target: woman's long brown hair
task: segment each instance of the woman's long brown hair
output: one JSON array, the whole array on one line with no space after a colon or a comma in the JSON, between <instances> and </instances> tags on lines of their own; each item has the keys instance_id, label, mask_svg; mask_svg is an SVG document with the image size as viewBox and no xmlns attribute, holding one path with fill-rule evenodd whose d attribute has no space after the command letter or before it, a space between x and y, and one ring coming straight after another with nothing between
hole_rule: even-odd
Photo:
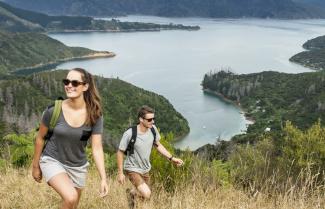
<instances>
[{"instance_id":1,"label":"woman's long brown hair","mask_svg":"<svg viewBox=\"0 0 325 209\"><path fill-rule=\"evenodd\" d=\"M101 99L95 84L94 77L88 72L84 69L80 68L74 68L73 71L81 72L83 81L89 85L88 90L84 92L84 99L86 104L87 114L87 118L85 124L91 126L95 125L95 124L97 120L102 114Z\"/></svg>"}]
</instances>

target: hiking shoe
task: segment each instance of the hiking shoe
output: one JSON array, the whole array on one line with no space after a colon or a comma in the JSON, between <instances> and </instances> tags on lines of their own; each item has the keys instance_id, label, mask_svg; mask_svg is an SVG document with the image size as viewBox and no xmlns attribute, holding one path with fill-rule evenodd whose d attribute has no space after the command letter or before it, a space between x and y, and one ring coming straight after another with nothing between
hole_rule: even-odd
<instances>
[{"instance_id":1,"label":"hiking shoe","mask_svg":"<svg viewBox=\"0 0 325 209\"><path fill-rule=\"evenodd\" d=\"M131 193L131 189L129 188L127 188L126 191L127 199L129 208L132 209L136 208L135 207L135 195Z\"/></svg>"}]
</instances>

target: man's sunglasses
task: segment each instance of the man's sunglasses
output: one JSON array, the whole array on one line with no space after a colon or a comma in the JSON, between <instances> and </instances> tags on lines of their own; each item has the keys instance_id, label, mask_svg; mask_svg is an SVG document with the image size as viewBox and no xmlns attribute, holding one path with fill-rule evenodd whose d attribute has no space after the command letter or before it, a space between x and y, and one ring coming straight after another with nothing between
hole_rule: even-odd
<instances>
[{"instance_id":1,"label":"man's sunglasses","mask_svg":"<svg viewBox=\"0 0 325 209\"><path fill-rule=\"evenodd\" d=\"M146 119L148 118L142 118L148 121L149 122L153 121L155 118L153 117L154 118L150 118Z\"/></svg>"},{"instance_id":2,"label":"man's sunglasses","mask_svg":"<svg viewBox=\"0 0 325 209\"><path fill-rule=\"evenodd\" d=\"M63 81L62 79L63 84L67 86L71 83L73 87L78 87L79 85L83 85L87 83L76 80L63 79Z\"/></svg>"}]
</instances>

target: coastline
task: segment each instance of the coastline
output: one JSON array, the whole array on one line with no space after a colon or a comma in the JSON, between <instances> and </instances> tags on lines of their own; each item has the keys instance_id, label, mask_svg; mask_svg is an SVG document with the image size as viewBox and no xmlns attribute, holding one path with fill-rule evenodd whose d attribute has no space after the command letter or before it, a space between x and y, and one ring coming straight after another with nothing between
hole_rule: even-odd
<instances>
[{"instance_id":1,"label":"coastline","mask_svg":"<svg viewBox=\"0 0 325 209\"><path fill-rule=\"evenodd\" d=\"M32 66L21 68L16 69L11 73L16 74L27 74L24 72L27 72L43 68L54 66L64 62L78 60L94 59L99 58L107 58L116 56L116 54L112 52L106 51L99 51L97 52L93 52L89 54L81 56L71 57L70 57L59 59L58 60L46 63L40 63Z\"/></svg>"},{"instance_id":2,"label":"coastline","mask_svg":"<svg viewBox=\"0 0 325 209\"><path fill-rule=\"evenodd\" d=\"M202 89L204 93L210 94L216 96L229 103L230 103L235 106L239 108L240 110L240 114L243 114L245 118L245 120L249 122L248 125L254 124L255 123L255 119L252 117L247 116L247 112L240 104L240 103L234 101L229 99L222 94L215 91L213 91L209 89Z\"/></svg>"},{"instance_id":3,"label":"coastline","mask_svg":"<svg viewBox=\"0 0 325 209\"><path fill-rule=\"evenodd\" d=\"M200 30L200 27L196 28L188 28L187 29L183 28L157 28L139 29L130 29L126 30L116 29L104 29L102 30L98 29L80 30L49 30L45 32L47 33L79 33L98 32L109 32L113 33L126 32L157 32L165 30L180 30L195 31Z\"/></svg>"}]
</instances>

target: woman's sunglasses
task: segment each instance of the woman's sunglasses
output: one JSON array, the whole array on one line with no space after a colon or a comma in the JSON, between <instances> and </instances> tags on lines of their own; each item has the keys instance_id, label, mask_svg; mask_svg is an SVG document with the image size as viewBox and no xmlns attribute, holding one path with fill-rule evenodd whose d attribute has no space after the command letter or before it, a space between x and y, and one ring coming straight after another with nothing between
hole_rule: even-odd
<instances>
[{"instance_id":1,"label":"woman's sunglasses","mask_svg":"<svg viewBox=\"0 0 325 209\"><path fill-rule=\"evenodd\" d=\"M153 121L155 118L150 118L146 119L148 118L142 118L148 121L149 122Z\"/></svg>"},{"instance_id":2,"label":"woman's sunglasses","mask_svg":"<svg viewBox=\"0 0 325 209\"><path fill-rule=\"evenodd\" d=\"M78 87L79 85L83 85L87 83L85 82L83 82L76 80L63 79L62 81L65 86L67 86L71 83L73 87Z\"/></svg>"}]
</instances>

